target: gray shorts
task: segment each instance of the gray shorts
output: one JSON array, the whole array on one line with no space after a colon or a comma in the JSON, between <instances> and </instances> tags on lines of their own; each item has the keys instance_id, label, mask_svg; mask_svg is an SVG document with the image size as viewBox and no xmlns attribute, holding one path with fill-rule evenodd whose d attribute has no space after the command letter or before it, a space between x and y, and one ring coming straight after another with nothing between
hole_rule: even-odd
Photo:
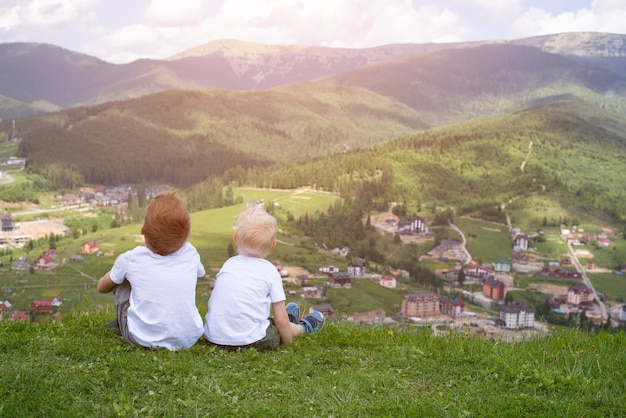
<instances>
[{"instance_id":1,"label":"gray shorts","mask_svg":"<svg viewBox=\"0 0 626 418\"><path fill-rule=\"evenodd\" d=\"M231 351L235 351L239 349L246 349L253 348L259 351L267 351L274 350L278 348L280 344L280 335L276 326L272 318L269 318L270 323L266 331L265 337L253 343L245 345L240 346L218 345L206 340L207 344L215 346L219 348L224 349Z\"/></svg>"},{"instance_id":2,"label":"gray shorts","mask_svg":"<svg viewBox=\"0 0 626 418\"><path fill-rule=\"evenodd\" d=\"M132 345L139 345L131 335L128 328L127 313L130 303L129 301L131 292L131 286L129 281L125 280L122 284L118 285L114 288L114 304L116 308L119 330L122 337L125 341Z\"/></svg>"}]
</instances>

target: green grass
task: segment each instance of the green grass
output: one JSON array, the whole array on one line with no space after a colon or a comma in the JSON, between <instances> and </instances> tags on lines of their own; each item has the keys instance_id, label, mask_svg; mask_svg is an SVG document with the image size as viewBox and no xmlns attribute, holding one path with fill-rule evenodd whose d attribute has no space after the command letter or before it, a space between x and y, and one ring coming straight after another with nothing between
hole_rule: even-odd
<instances>
[{"instance_id":1,"label":"green grass","mask_svg":"<svg viewBox=\"0 0 626 418\"><path fill-rule=\"evenodd\" d=\"M499 259L510 259L512 251L512 241L507 227L504 225L493 224L479 221L476 221L460 218L455 219L456 224L464 233L467 240L467 248L475 262L479 260L483 262L493 262Z\"/></svg>"},{"instance_id":2,"label":"green grass","mask_svg":"<svg viewBox=\"0 0 626 418\"><path fill-rule=\"evenodd\" d=\"M617 275L613 273L604 273L600 274L589 274L589 277L595 289L600 289L605 294L605 298L609 300L621 301L622 302L626 301L626 277L623 275Z\"/></svg>"},{"instance_id":3,"label":"green grass","mask_svg":"<svg viewBox=\"0 0 626 418\"><path fill-rule=\"evenodd\" d=\"M337 194L306 188L291 190L268 189L234 188L234 194L235 198L241 196L244 202L249 200L258 201L262 199L268 203L273 202L277 203L279 208L283 209L291 213L297 218L307 213L312 214L317 211L321 212L325 212L340 198Z\"/></svg>"},{"instance_id":4,"label":"green grass","mask_svg":"<svg viewBox=\"0 0 626 418\"><path fill-rule=\"evenodd\" d=\"M411 286L404 290L396 289L387 289L368 279L363 278L352 280L352 286L350 289L340 288L333 288L327 287L326 292L326 297L331 301L336 314L341 314L345 315L369 311L376 309L382 309L386 311L387 317L395 314L401 307L403 295L420 291L425 291L424 289ZM306 301L310 304L310 299Z\"/></svg>"},{"instance_id":5,"label":"green grass","mask_svg":"<svg viewBox=\"0 0 626 418\"><path fill-rule=\"evenodd\" d=\"M22 323L0 322L0 367L4 373L0 385L0 416L44 416L48 417L115 416L197 417L201 416L304 417L338 416L485 417L497 416L516 417L617 417L623 413L626 376L626 333L602 333L593 337L575 330L554 331L546 338L514 343L490 340L460 332L443 337L433 337L428 327L408 331L330 323L318 335L298 337L292 345L262 354L255 351L228 352L200 344L181 352L155 351L129 346L103 325L112 314L72 315L60 323Z\"/></svg>"}]
</instances>

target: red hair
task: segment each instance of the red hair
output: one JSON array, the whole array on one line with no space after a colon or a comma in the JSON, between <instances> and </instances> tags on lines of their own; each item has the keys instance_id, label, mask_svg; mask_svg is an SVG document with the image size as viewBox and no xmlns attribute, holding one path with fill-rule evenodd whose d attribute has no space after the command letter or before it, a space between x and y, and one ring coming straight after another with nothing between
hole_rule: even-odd
<instances>
[{"instance_id":1,"label":"red hair","mask_svg":"<svg viewBox=\"0 0 626 418\"><path fill-rule=\"evenodd\" d=\"M175 252L181 248L187 240L189 236L191 228L189 212L186 209L182 200L176 196L176 190L158 193L150 202L147 209L142 230L147 247L155 253L164 256Z\"/></svg>"}]
</instances>

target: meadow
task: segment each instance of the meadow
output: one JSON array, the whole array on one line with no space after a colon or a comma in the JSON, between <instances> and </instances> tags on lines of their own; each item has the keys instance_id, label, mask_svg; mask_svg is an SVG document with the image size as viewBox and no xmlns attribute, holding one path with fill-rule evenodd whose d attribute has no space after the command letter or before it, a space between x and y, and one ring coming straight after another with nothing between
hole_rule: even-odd
<instances>
[{"instance_id":1,"label":"meadow","mask_svg":"<svg viewBox=\"0 0 626 418\"><path fill-rule=\"evenodd\" d=\"M594 337L575 329L551 331L547 337L507 343L462 331L435 337L429 327L401 329L358 326L343 322L328 323L319 334L299 337L290 345L271 352L260 353L254 350L228 352L199 343L187 350L176 352L131 347L102 324L109 318L105 313L73 314L59 323L0 322L0 365L3 375L0 385L0 417L31 416L58 417L107 416L192 417L220 416L227 417L367 417L371 416L404 417L621 417L626 400L626 333L602 331Z\"/></svg>"}]
</instances>

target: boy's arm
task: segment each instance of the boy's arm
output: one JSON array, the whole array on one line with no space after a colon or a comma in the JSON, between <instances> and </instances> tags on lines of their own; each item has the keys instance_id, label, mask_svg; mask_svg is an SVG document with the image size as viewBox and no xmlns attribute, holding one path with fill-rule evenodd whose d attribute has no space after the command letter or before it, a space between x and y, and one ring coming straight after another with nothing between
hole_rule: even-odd
<instances>
[{"instance_id":1,"label":"boy's arm","mask_svg":"<svg viewBox=\"0 0 626 418\"><path fill-rule=\"evenodd\" d=\"M107 293L113 290L113 289L116 285L112 280L110 276L110 271L103 276L99 279L97 286L97 290L101 293Z\"/></svg>"},{"instance_id":2,"label":"boy's arm","mask_svg":"<svg viewBox=\"0 0 626 418\"><path fill-rule=\"evenodd\" d=\"M276 326L278 330L280 336L281 344L288 344L292 342L292 338L291 325L287 314L285 305L285 301L280 301L272 304L274 314L273 319Z\"/></svg>"}]
</instances>

